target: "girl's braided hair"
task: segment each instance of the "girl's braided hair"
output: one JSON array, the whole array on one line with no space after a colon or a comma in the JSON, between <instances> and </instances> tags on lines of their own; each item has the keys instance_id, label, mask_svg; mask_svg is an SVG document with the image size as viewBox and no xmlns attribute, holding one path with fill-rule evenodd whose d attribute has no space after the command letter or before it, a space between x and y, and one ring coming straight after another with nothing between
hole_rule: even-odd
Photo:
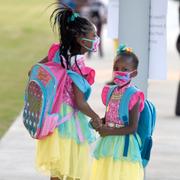
<instances>
[{"instance_id":1,"label":"girl's braided hair","mask_svg":"<svg viewBox=\"0 0 180 180\"><path fill-rule=\"evenodd\" d=\"M85 18L81 17L71 9L71 8L64 4L60 3L58 3L58 7L54 10L50 17L50 22L51 22L53 26L53 31L57 26L58 31L60 46L60 54L64 56L66 60L66 63L68 70L70 65L69 58L74 55L80 54L81 48L80 44L77 41L77 37L81 36L82 35L86 36L88 33L94 30L93 24ZM62 61L62 65L64 68L66 67Z\"/></svg>"}]
</instances>

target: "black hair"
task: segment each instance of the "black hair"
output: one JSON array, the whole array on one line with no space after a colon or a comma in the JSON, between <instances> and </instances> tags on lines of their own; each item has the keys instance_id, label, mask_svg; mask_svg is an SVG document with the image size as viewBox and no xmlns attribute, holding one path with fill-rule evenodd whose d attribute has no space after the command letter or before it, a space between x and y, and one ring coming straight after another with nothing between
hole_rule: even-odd
<instances>
[{"instance_id":1,"label":"black hair","mask_svg":"<svg viewBox=\"0 0 180 180\"><path fill-rule=\"evenodd\" d=\"M124 51L122 52L121 52L117 54L118 60L121 59L125 60L123 61L130 60L133 62L133 66L136 70L138 68L139 62L138 57L135 55L136 54L130 51Z\"/></svg>"},{"instance_id":2,"label":"black hair","mask_svg":"<svg viewBox=\"0 0 180 180\"><path fill-rule=\"evenodd\" d=\"M58 1L58 6L53 12L50 17L50 21L53 25L53 31L56 26L58 28L58 32L60 45L60 55L63 55L66 60L66 63L68 70L70 65L69 59L70 57L75 55L80 54L81 48L80 44L77 41L77 37L81 36L82 35L86 36L88 33L94 30L93 24L85 18L79 16L75 16L74 11L69 7ZM65 66L62 61L62 66L65 67ZM73 15L75 17L72 19Z\"/></svg>"}]
</instances>

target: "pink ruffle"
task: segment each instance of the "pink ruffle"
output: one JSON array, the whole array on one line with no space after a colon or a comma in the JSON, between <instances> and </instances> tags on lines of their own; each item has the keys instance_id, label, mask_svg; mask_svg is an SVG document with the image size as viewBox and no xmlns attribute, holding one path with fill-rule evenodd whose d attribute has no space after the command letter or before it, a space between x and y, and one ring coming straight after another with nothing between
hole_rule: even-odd
<instances>
[{"instance_id":1,"label":"pink ruffle","mask_svg":"<svg viewBox=\"0 0 180 180\"><path fill-rule=\"evenodd\" d=\"M108 92L110 88L109 85L105 85L102 91L101 97L102 99L103 104L106 105L106 100Z\"/></svg>"},{"instance_id":2,"label":"pink ruffle","mask_svg":"<svg viewBox=\"0 0 180 180\"><path fill-rule=\"evenodd\" d=\"M52 61L55 54L59 48L60 47L59 43L55 43L53 44L52 44L48 52L48 61Z\"/></svg>"},{"instance_id":3,"label":"pink ruffle","mask_svg":"<svg viewBox=\"0 0 180 180\"><path fill-rule=\"evenodd\" d=\"M141 112L143 110L144 106L144 99L145 101L144 93L140 91L137 92L132 96L130 101L129 104L129 110L133 110L132 109L137 102L140 101L139 112Z\"/></svg>"},{"instance_id":4,"label":"pink ruffle","mask_svg":"<svg viewBox=\"0 0 180 180\"><path fill-rule=\"evenodd\" d=\"M85 66L82 70L83 75L87 76L86 77L86 79L90 85L94 84L95 78L95 70L91 68L86 66L86 68Z\"/></svg>"},{"instance_id":5,"label":"pink ruffle","mask_svg":"<svg viewBox=\"0 0 180 180\"><path fill-rule=\"evenodd\" d=\"M86 66L84 62L85 60L85 56L79 55L77 57L77 61L76 59L78 66L78 68L76 64L75 65L75 60L74 63L72 65L72 70L80 74L82 73L83 74L90 85L94 84L95 76L95 70L93 68ZM81 70L81 72L79 71ZM80 67L80 70L79 69Z\"/></svg>"}]
</instances>

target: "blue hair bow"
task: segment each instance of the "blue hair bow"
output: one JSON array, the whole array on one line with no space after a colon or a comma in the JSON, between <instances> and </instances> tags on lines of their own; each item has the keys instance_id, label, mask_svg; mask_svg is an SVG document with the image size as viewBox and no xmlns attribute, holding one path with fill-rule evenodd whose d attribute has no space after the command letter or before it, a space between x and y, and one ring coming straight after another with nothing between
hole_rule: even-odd
<instances>
[{"instance_id":1,"label":"blue hair bow","mask_svg":"<svg viewBox=\"0 0 180 180\"><path fill-rule=\"evenodd\" d=\"M118 55L124 52L134 52L131 50L133 49L128 47L124 44L120 44L120 45L117 50L117 53Z\"/></svg>"},{"instance_id":2,"label":"blue hair bow","mask_svg":"<svg viewBox=\"0 0 180 180\"><path fill-rule=\"evenodd\" d=\"M79 18L79 14L77 13L73 13L71 17L68 18L68 22L74 21L78 16Z\"/></svg>"}]
</instances>

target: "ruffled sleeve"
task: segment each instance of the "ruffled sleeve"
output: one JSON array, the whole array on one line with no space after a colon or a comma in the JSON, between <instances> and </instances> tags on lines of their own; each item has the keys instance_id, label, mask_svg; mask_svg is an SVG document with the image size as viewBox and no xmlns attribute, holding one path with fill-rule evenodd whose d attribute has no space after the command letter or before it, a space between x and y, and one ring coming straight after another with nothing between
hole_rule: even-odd
<instances>
[{"instance_id":1,"label":"ruffled sleeve","mask_svg":"<svg viewBox=\"0 0 180 180\"><path fill-rule=\"evenodd\" d=\"M139 99L140 101L139 112L141 112L143 110L144 106L144 99L145 101L144 93L140 91L138 91L134 94L133 94L129 103L129 110L133 110L132 109L134 106L138 101Z\"/></svg>"},{"instance_id":2,"label":"ruffled sleeve","mask_svg":"<svg viewBox=\"0 0 180 180\"><path fill-rule=\"evenodd\" d=\"M106 104L106 100L108 92L110 88L109 85L108 85L104 86L104 87L101 94L102 101L105 106Z\"/></svg>"},{"instance_id":3,"label":"ruffled sleeve","mask_svg":"<svg viewBox=\"0 0 180 180\"><path fill-rule=\"evenodd\" d=\"M52 44L48 52L48 61L53 61L53 59L56 53L59 49L60 46L59 43L56 43Z\"/></svg>"},{"instance_id":4,"label":"ruffled sleeve","mask_svg":"<svg viewBox=\"0 0 180 180\"><path fill-rule=\"evenodd\" d=\"M81 75L82 73L84 77L87 80L90 85L94 84L95 76L95 70L93 68L86 66L84 60L85 62L85 56L83 55L77 55L76 60L76 64L75 61L75 57L72 57L71 60L71 67L72 65L71 69Z\"/></svg>"}]
</instances>

